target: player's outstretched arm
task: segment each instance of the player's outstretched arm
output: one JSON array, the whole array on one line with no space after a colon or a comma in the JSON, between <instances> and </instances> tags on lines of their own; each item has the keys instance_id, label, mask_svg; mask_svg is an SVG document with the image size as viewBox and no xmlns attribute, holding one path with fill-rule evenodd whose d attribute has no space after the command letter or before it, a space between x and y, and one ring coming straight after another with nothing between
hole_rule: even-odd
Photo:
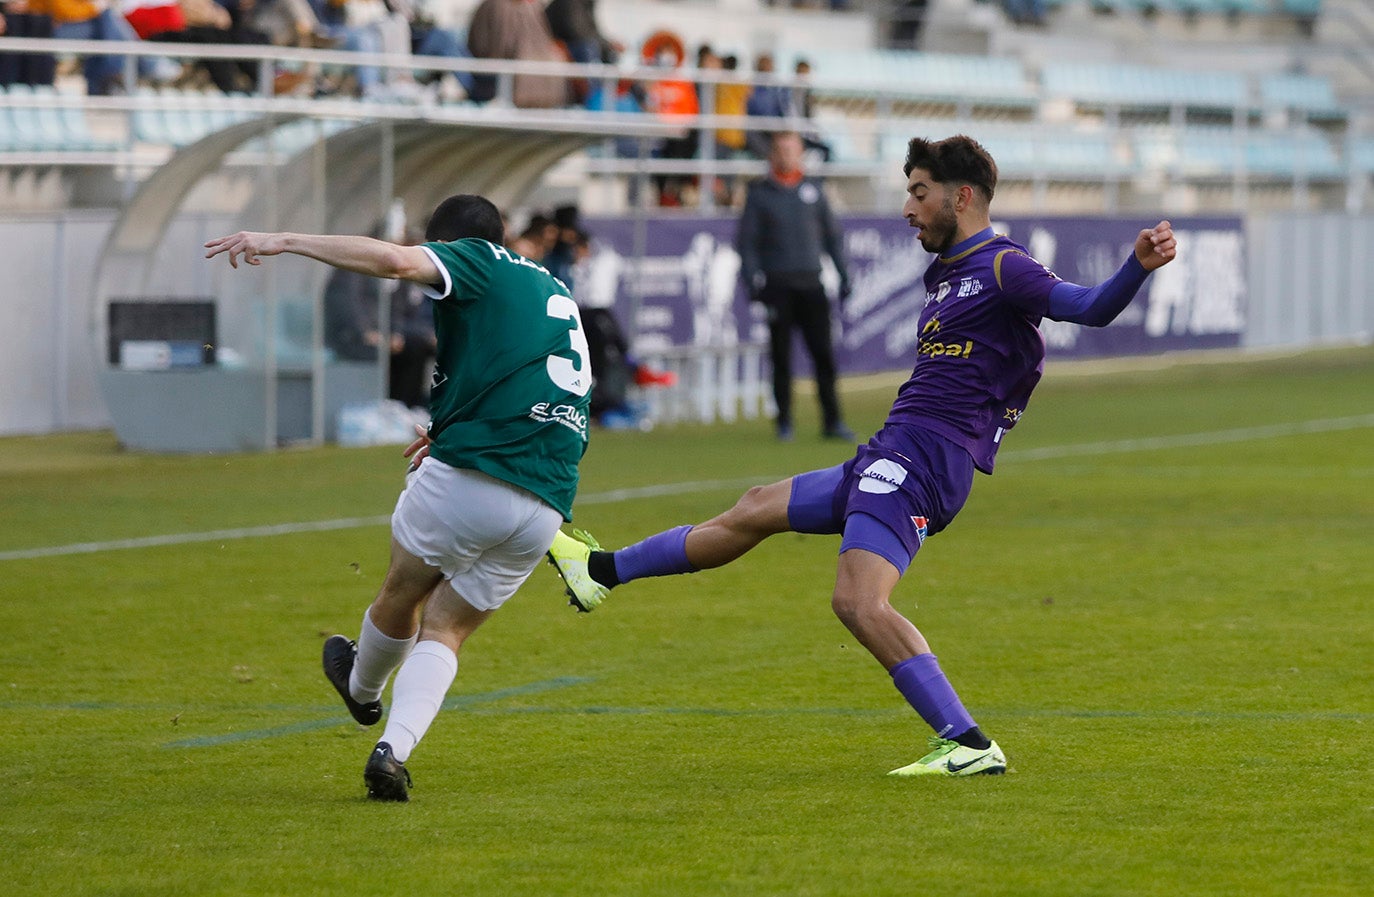
<instances>
[{"instance_id":1,"label":"player's outstretched arm","mask_svg":"<svg viewBox=\"0 0 1374 897\"><path fill-rule=\"evenodd\" d=\"M1152 228L1141 230L1133 247L1133 253L1113 276L1092 288L1065 282L1055 285L1050 292L1047 316L1053 319L1093 326L1105 326L1113 321L1128 305L1149 274L1174 259L1177 253L1177 246L1171 223L1165 219Z\"/></svg>"},{"instance_id":2,"label":"player's outstretched arm","mask_svg":"<svg viewBox=\"0 0 1374 897\"><path fill-rule=\"evenodd\" d=\"M1152 228L1143 230L1139 234L1134 247L1135 257L1146 271L1156 270L1174 259L1177 253L1177 246L1171 223L1165 219Z\"/></svg>"},{"instance_id":3,"label":"player's outstretched arm","mask_svg":"<svg viewBox=\"0 0 1374 897\"><path fill-rule=\"evenodd\" d=\"M408 280L426 284L438 283L443 277L427 252L417 246L404 246L368 237L347 235L317 235L286 233L261 233L245 231L208 241L204 244L207 259L226 253L231 266L237 268L240 256L249 265L261 265L261 258L287 253L308 257L339 268L377 277Z\"/></svg>"}]
</instances>

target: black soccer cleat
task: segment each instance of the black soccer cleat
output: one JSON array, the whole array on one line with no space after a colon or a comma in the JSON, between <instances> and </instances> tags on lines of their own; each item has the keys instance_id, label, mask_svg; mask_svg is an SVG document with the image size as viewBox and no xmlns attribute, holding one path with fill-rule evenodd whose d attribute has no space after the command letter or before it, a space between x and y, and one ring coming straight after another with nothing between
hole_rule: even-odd
<instances>
[{"instance_id":1,"label":"black soccer cleat","mask_svg":"<svg viewBox=\"0 0 1374 897\"><path fill-rule=\"evenodd\" d=\"M369 799L378 801L407 802L409 798L408 794L412 781L407 768L393 757L391 746L385 742L379 742L369 758L364 771L364 777L367 787L367 795Z\"/></svg>"},{"instance_id":2,"label":"black soccer cleat","mask_svg":"<svg viewBox=\"0 0 1374 897\"><path fill-rule=\"evenodd\" d=\"M381 719L383 712L381 700L364 703L357 702L349 693L349 680L356 656L357 648L356 643L342 635L333 635L324 642L322 659L324 674L342 698L353 718L361 725L372 726Z\"/></svg>"}]
</instances>

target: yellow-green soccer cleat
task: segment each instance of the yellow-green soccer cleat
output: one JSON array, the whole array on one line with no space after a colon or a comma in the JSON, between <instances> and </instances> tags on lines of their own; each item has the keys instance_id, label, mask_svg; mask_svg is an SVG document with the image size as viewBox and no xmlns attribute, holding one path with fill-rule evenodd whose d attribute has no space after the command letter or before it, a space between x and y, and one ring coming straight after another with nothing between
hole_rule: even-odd
<instances>
[{"instance_id":1,"label":"yellow-green soccer cleat","mask_svg":"<svg viewBox=\"0 0 1374 897\"><path fill-rule=\"evenodd\" d=\"M1005 756L995 741L988 748L978 749L965 746L933 735L928 742L933 751L909 765L890 771L889 776L914 776L931 775L955 777L984 774L997 775L1007 772L1007 764Z\"/></svg>"},{"instance_id":2,"label":"yellow-green soccer cleat","mask_svg":"<svg viewBox=\"0 0 1374 897\"><path fill-rule=\"evenodd\" d=\"M547 557L565 583L565 590L571 605L581 612L590 612L599 606L608 594L608 590L590 577L588 570L588 560L592 551L601 549L597 541L587 532L573 529L571 537L559 529L548 551Z\"/></svg>"}]
</instances>

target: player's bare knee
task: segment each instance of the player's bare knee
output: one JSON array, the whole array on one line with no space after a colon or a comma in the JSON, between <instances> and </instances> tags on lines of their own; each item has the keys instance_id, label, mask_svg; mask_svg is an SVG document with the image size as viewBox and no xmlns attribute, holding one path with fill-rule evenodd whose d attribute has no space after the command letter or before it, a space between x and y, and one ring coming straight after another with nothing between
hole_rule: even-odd
<instances>
[{"instance_id":1,"label":"player's bare knee","mask_svg":"<svg viewBox=\"0 0 1374 897\"><path fill-rule=\"evenodd\" d=\"M852 630L881 609L886 602L881 596L863 591L837 588L832 595L832 610L842 623Z\"/></svg>"}]
</instances>

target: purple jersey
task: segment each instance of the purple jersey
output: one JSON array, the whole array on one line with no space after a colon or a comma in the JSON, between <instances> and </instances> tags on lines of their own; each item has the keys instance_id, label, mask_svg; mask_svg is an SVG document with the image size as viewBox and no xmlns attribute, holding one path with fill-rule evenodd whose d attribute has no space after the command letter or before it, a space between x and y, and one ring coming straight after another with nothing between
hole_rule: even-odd
<instances>
[{"instance_id":1,"label":"purple jersey","mask_svg":"<svg viewBox=\"0 0 1374 897\"><path fill-rule=\"evenodd\" d=\"M1045 349L1038 325L1049 309L1049 293L1061 280L1029 256L1024 247L988 229L952 248L951 253L932 262L925 274L926 304L919 318L920 334L917 359L911 377L901 386L888 418L888 425L914 425L942 435L968 451L978 470L991 474L1001 437L1017 423L1042 373Z\"/></svg>"}]
</instances>

